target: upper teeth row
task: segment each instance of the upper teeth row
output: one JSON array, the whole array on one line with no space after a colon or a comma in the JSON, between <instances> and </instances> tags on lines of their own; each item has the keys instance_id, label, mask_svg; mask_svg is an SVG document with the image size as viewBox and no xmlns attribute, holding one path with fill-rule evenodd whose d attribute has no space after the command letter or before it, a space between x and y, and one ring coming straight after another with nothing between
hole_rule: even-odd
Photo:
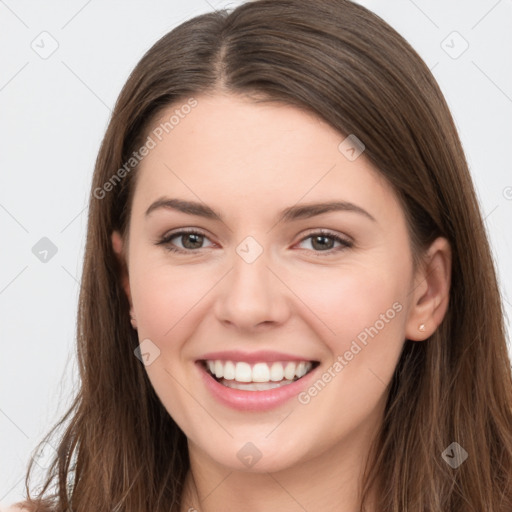
<instances>
[{"instance_id":1,"label":"upper teeth row","mask_svg":"<svg viewBox=\"0 0 512 512\"><path fill-rule=\"evenodd\" d=\"M207 364L209 371L218 378L224 378L227 380L235 380L239 382L267 382L271 381L278 382L284 379L291 380L302 377L312 369L312 362L276 362L270 363L262 362L257 363L252 366L246 362L238 362L215 360L208 360Z\"/></svg>"}]
</instances>

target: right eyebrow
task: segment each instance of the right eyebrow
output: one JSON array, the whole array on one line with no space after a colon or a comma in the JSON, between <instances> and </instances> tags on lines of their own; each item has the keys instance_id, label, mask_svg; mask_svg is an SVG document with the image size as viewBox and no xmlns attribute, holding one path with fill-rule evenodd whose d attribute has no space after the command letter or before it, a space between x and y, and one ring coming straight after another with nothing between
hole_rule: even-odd
<instances>
[{"instance_id":1,"label":"right eyebrow","mask_svg":"<svg viewBox=\"0 0 512 512\"><path fill-rule=\"evenodd\" d=\"M145 212L145 216L147 216L155 210L160 208L171 209L182 212L187 214L199 216L223 222L222 216L211 208L204 204L198 202L167 198L163 197L153 202Z\"/></svg>"}]
</instances>

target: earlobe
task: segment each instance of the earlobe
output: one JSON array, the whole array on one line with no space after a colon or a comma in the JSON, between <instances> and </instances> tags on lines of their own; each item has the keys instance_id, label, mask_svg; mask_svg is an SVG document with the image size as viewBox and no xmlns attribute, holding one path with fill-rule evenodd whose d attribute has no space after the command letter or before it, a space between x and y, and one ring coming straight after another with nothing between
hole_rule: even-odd
<instances>
[{"instance_id":1,"label":"earlobe","mask_svg":"<svg viewBox=\"0 0 512 512\"><path fill-rule=\"evenodd\" d=\"M432 243L425 256L423 268L418 271L413 289L413 296L406 328L406 337L411 340L422 341L430 337L441 323L448 309L451 277L452 255L450 245L446 238L439 237Z\"/></svg>"},{"instance_id":2,"label":"earlobe","mask_svg":"<svg viewBox=\"0 0 512 512\"><path fill-rule=\"evenodd\" d=\"M118 257L122 256L123 246L123 241L121 235L118 231L113 231L111 237L112 246L114 251Z\"/></svg>"}]
</instances>

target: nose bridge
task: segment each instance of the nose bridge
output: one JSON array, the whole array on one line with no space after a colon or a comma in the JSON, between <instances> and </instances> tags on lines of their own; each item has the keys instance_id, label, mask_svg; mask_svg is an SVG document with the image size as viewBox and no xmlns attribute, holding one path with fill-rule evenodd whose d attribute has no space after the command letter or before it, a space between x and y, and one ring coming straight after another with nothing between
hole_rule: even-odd
<instances>
[{"instance_id":1,"label":"nose bridge","mask_svg":"<svg viewBox=\"0 0 512 512\"><path fill-rule=\"evenodd\" d=\"M232 261L232 269L227 276L217 301L216 309L219 320L247 328L253 327L264 322L278 322L283 321L285 314L285 300L282 287L268 267L271 263L268 250L252 236L248 236L236 246Z\"/></svg>"}]
</instances>

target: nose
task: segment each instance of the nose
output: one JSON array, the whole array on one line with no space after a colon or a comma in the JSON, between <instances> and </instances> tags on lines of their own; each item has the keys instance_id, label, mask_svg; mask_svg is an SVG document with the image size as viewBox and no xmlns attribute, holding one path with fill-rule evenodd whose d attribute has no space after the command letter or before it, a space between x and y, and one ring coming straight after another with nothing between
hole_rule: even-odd
<instances>
[{"instance_id":1,"label":"nose","mask_svg":"<svg viewBox=\"0 0 512 512\"><path fill-rule=\"evenodd\" d=\"M278 272L272 268L264 251L255 261L249 262L245 260L236 253L233 259L233 267L220 284L214 308L216 318L225 325L245 331L260 330L266 327L273 327L283 324L290 315L290 305L286 287L278 276Z\"/></svg>"}]
</instances>

